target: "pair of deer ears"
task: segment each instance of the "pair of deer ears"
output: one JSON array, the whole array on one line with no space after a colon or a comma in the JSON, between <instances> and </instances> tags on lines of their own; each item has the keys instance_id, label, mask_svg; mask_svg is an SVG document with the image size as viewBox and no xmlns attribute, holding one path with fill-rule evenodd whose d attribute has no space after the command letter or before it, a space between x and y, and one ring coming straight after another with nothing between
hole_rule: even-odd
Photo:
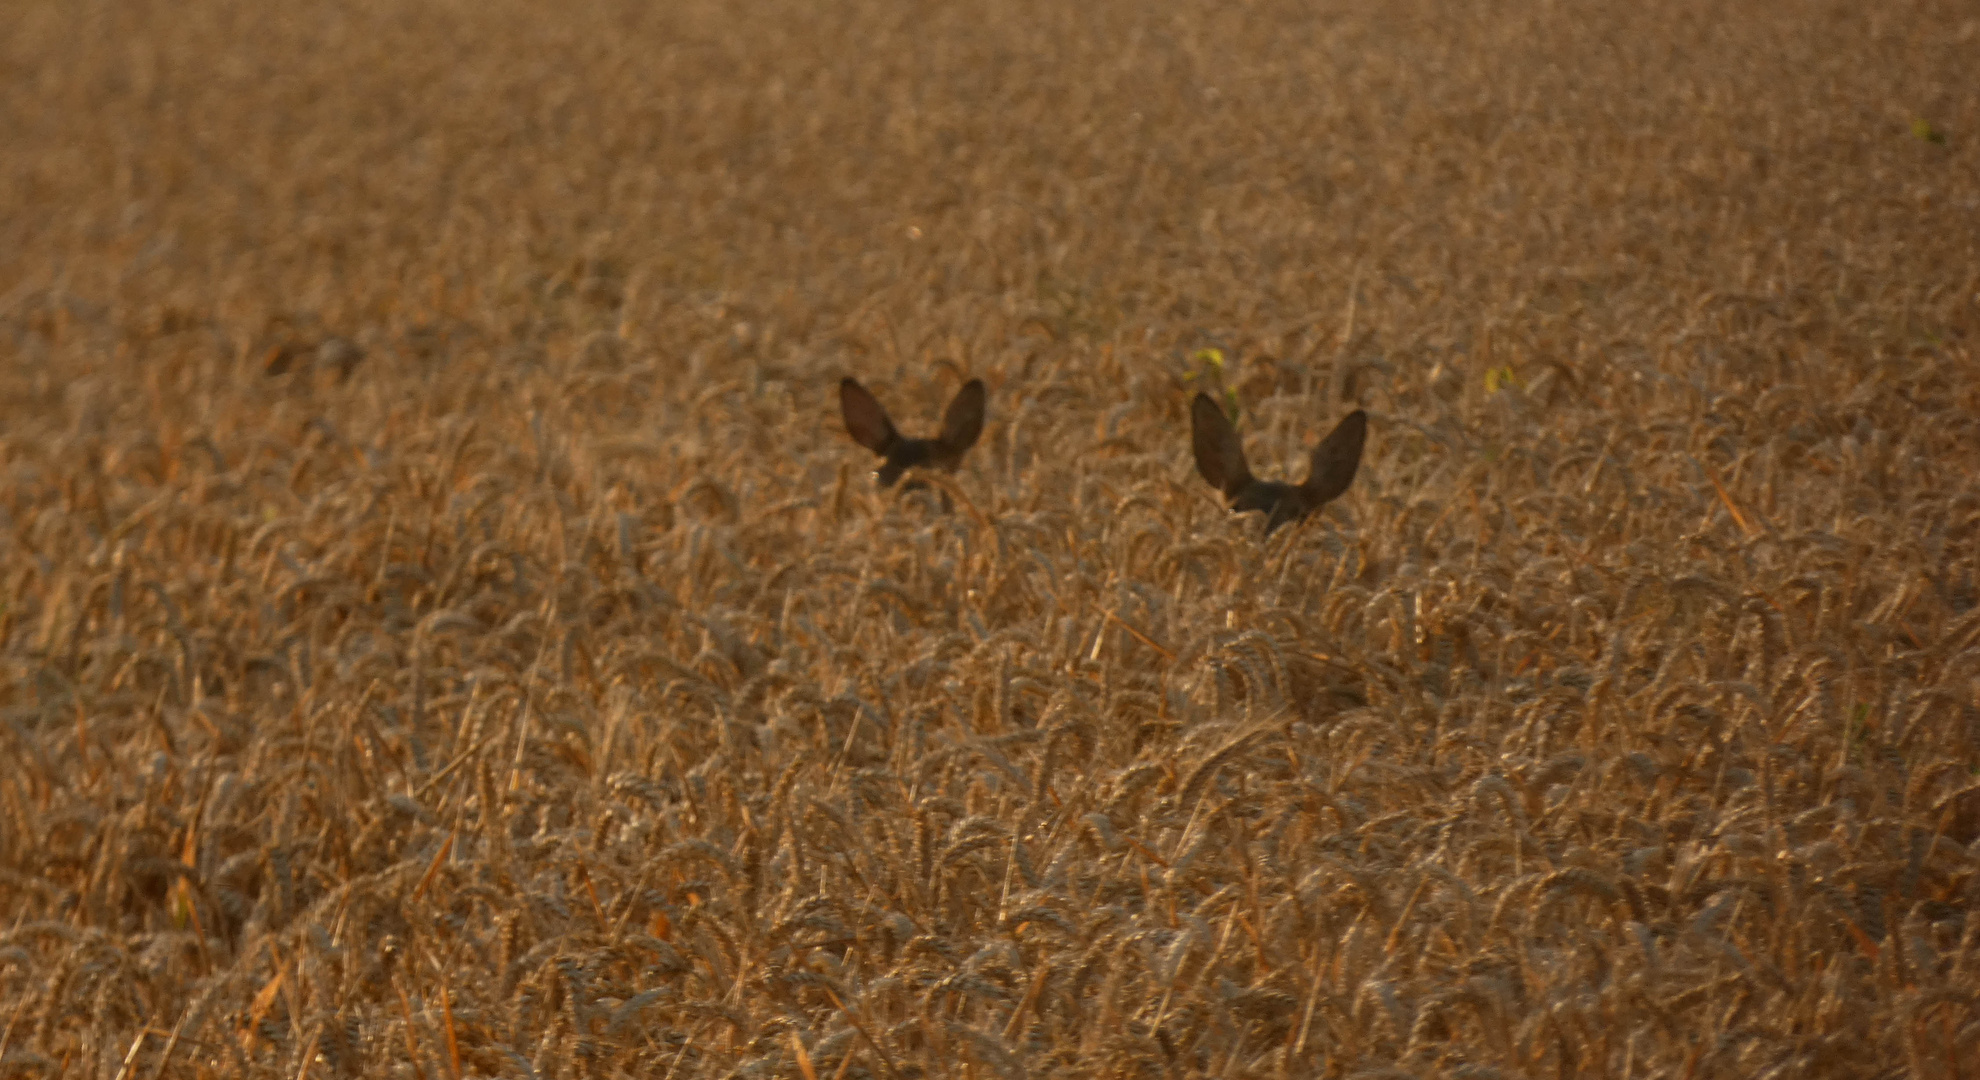
<instances>
[{"instance_id":1,"label":"pair of deer ears","mask_svg":"<svg viewBox=\"0 0 1980 1080\"><path fill-rule=\"evenodd\" d=\"M1269 482L1258 481L1250 472L1239 434L1221 407L1209 395L1199 392L1192 401L1192 448L1198 471L1211 485L1234 501L1245 497L1250 489ZM1358 408L1339 421L1334 429L1311 451L1308 478L1295 487L1297 495L1307 511L1339 497L1347 490L1357 472L1367 433L1367 415Z\"/></svg>"},{"instance_id":2,"label":"pair of deer ears","mask_svg":"<svg viewBox=\"0 0 1980 1080\"><path fill-rule=\"evenodd\" d=\"M854 378L846 376L840 384L840 402L848 432L856 443L880 455L887 455L905 441L938 444L940 448L957 457L973 446L980 436L984 422L986 391L981 379L972 379L961 388L946 408L940 433L930 440L907 440L900 435L886 410L875 397Z\"/></svg>"}]
</instances>

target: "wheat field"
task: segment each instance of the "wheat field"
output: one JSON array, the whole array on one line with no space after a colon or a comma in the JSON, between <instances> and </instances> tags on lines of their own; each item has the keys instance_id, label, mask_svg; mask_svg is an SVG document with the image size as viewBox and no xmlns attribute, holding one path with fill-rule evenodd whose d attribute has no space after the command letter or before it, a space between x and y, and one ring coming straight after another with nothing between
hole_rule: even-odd
<instances>
[{"instance_id":1,"label":"wheat field","mask_svg":"<svg viewBox=\"0 0 1980 1080\"><path fill-rule=\"evenodd\" d=\"M1963 1L1634 4L1624 0L845 3L18 0L0 54L0 1077L803 1077L1980 1077L1980 11ZM1232 517L1190 464L1189 400L1202 390L1232 409L1261 476L1298 479L1309 446L1355 407L1371 417L1362 470L1345 498L1266 539L1259 515ZM959 471L883 492L837 413L850 374L918 436L967 378L988 384L988 426Z\"/></svg>"}]
</instances>

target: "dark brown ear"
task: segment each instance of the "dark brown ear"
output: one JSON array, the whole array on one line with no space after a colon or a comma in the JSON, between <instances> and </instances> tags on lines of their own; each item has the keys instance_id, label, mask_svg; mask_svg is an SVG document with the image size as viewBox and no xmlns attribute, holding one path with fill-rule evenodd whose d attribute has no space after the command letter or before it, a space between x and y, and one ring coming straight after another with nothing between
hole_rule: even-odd
<instances>
[{"instance_id":1,"label":"dark brown ear","mask_svg":"<svg viewBox=\"0 0 1980 1080\"><path fill-rule=\"evenodd\" d=\"M1300 486L1310 506L1315 508L1338 497L1347 490L1356 474L1363 450L1367 429L1367 418L1364 410L1356 410L1341 420L1336 427L1312 452L1309 478Z\"/></svg>"},{"instance_id":2,"label":"dark brown ear","mask_svg":"<svg viewBox=\"0 0 1980 1080\"><path fill-rule=\"evenodd\" d=\"M972 379L963 386L947 407L938 441L951 454L959 455L970 448L980 437L984 421L986 394L983 382L979 379Z\"/></svg>"},{"instance_id":3,"label":"dark brown ear","mask_svg":"<svg viewBox=\"0 0 1980 1080\"><path fill-rule=\"evenodd\" d=\"M855 442L877 454L885 455L900 438L887 413L874 396L852 377L845 377L840 384L840 399L843 417L848 433Z\"/></svg>"},{"instance_id":4,"label":"dark brown ear","mask_svg":"<svg viewBox=\"0 0 1980 1080\"><path fill-rule=\"evenodd\" d=\"M1219 405L1207 394L1199 392L1192 401L1192 446L1198 471L1208 483L1227 496L1233 496L1252 482L1243 452L1240 437Z\"/></svg>"}]
</instances>

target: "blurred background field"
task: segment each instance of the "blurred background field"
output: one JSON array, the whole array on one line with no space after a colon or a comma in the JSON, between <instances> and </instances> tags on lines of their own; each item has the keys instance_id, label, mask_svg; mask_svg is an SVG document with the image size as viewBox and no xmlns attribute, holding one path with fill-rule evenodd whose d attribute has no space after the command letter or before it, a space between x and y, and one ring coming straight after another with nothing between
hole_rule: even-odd
<instances>
[{"instance_id":1,"label":"blurred background field","mask_svg":"<svg viewBox=\"0 0 1980 1080\"><path fill-rule=\"evenodd\" d=\"M0 53L0 1077L1974 1076L1980 1069L1980 133L1980 11L1965 3L957 3L180 3L16 2ZM1228 516L1189 464L1187 401L1202 388L1233 406L1261 475L1298 478L1310 442L1358 406L1372 428L1355 488L1296 530ZM985 437L939 494L880 494L835 412L848 373L919 434L967 377L990 385Z\"/></svg>"}]
</instances>

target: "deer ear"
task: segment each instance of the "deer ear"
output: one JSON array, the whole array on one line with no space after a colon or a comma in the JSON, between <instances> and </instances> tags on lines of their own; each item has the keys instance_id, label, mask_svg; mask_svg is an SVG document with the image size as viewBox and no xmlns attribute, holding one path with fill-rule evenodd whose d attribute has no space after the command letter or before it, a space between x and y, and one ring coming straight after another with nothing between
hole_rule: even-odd
<instances>
[{"instance_id":1,"label":"deer ear","mask_svg":"<svg viewBox=\"0 0 1980 1080\"><path fill-rule=\"evenodd\" d=\"M886 454L899 437L888 415L877 399L852 377L845 377L840 384L840 403L847 432L855 442L877 454Z\"/></svg>"},{"instance_id":2,"label":"deer ear","mask_svg":"<svg viewBox=\"0 0 1980 1080\"><path fill-rule=\"evenodd\" d=\"M1312 452L1310 475L1301 488L1311 506L1315 508L1338 497L1346 491L1355 477L1362 454L1367 430L1366 412L1358 409L1342 419Z\"/></svg>"},{"instance_id":3,"label":"deer ear","mask_svg":"<svg viewBox=\"0 0 1980 1080\"><path fill-rule=\"evenodd\" d=\"M1192 447L1199 474L1216 489L1229 497L1252 482L1244 456L1240 437L1218 404L1206 394L1199 392L1192 401Z\"/></svg>"},{"instance_id":4,"label":"deer ear","mask_svg":"<svg viewBox=\"0 0 1980 1080\"><path fill-rule=\"evenodd\" d=\"M984 421L986 396L984 384L980 379L972 379L961 388L946 409L942 427L938 440L949 453L959 455L970 448L980 437Z\"/></svg>"}]
</instances>

